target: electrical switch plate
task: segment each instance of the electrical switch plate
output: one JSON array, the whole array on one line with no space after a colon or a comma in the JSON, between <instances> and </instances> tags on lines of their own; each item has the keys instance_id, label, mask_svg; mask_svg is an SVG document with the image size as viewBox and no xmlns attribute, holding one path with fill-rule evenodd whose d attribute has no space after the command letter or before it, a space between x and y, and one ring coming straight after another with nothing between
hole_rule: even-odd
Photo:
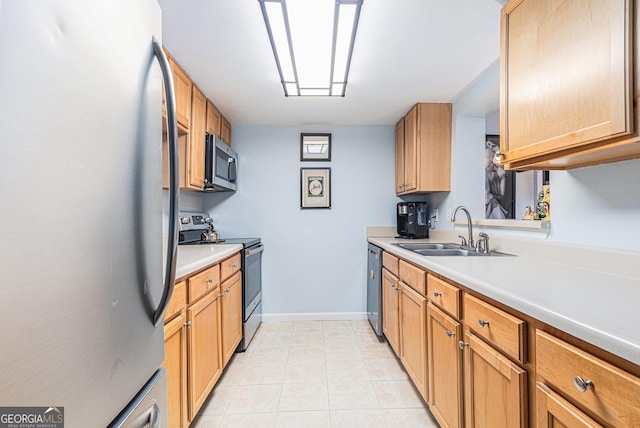
<instances>
[{"instance_id":1,"label":"electrical switch plate","mask_svg":"<svg viewBox=\"0 0 640 428\"><path fill-rule=\"evenodd\" d=\"M439 215L438 210L436 207L433 211L434 221L437 222L439 221Z\"/></svg>"}]
</instances>

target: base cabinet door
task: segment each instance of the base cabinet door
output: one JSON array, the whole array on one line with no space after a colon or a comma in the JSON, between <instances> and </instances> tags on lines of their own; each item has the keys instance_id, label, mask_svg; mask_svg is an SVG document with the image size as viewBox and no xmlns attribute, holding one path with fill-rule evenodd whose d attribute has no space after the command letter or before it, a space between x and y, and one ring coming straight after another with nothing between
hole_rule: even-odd
<instances>
[{"instance_id":1,"label":"base cabinet door","mask_svg":"<svg viewBox=\"0 0 640 428\"><path fill-rule=\"evenodd\" d=\"M427 299L402 282L400 282L400 338L401 360L404 366L415 385L425 400L427 402L427 330L426 317Z\"/></svg>"},{"instance_id":2,"label":"base cabinet door","mask_svg":"<svg viewBox=\"0 0 640 428\"><path fill-rule=\"evenodd\" d=\"M465 414L466 428L525 428L527 424L527 413L526 372L500 353L467 331L460 346L466 349L464 357L465 399Z\"/></svg>"},{"instance_id":3,"label":"base cabinet door","mask_svg":"<svg viewBox=\"0 0 640 428\"><path fill-rule=\"evenodd\" d=\"M536 394L537 428L556 428L560 427L581 428L602 428L602 426L593 420L560 396L555 393L542 383L538 382L536 386Z\"/></svg>"},{"instance_id":4,"label":"base cabinet door","mask_svg":"<svg viewBox=\"0 0 640 428\"><path fill-rule=\"evenodd\" d=\"M182 428L188 426L187 401L187 358L186 321L186 315L183 310L181 314L165 325L165 360L162 365L167 370L168 415L167 426L170 428Z\"/></svg>"},{"instance_id":5,"label":"base cabinet door","mask_svg":"<svg viewBox=\"0 0 640 428\"><path fill-rule=\"evenodd\" d=\"M187 309L188 341L188 353L189 357L188 372L189 398L189 420L192 421L210 393L222 372L223 365L221 360L220 345L220 301L219 288L215 289Z\"/></svg>"},{"instance_id":6,"label":"base cabinet door","mask_svg":"<svg viewBox=\"0 0 640 428\"><path fill-rule=\"evenodd\" d=\"M437 308L431 302L427 306L427 335L429 394L429 407L442 428L463 428L462 411L463 407L462 384L462 352L459 347L458 342L461 335L461 324Z\"/></svg>"},{"instance_id":7,"label":"base cabinet door","mask_svg":"<svg viewBox=\"0 0 640 428\"><path fill-rule=\"evenodd\" d=\"M223 368L227 364L235 351L242 338L242 281L241 272L238 271L221 285L221 322Z\"/></svg>"},{"instance_id":8,"label":"base cabinet door","mask_svg":"<svg viewBox=\"0 0 640 428\"><path fill-rule=\"evenodd\" d=\"M387 340L397 356L400 356L399 325L399 311L398 282L398 278L386 269L382 269L382 276L383 310L383 332Z\"/></svg>"}]
</instances>

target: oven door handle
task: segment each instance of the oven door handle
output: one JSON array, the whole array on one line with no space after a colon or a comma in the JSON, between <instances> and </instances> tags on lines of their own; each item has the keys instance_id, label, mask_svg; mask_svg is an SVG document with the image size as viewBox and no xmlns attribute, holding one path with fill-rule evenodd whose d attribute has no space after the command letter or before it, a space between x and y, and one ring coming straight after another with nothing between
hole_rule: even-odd
<instances>
[{"instance_id":1,"label":"oven door handle","mask_svg":"<svg viewBox=\"0 0 640 428\"><path fill-rule=\"evenodd\" d=\"M247 257L261 253L264 249L264 245L260 245L256 247L251 249L247 249L245 252L245 256Z\"/></svg>"}]
</instances>

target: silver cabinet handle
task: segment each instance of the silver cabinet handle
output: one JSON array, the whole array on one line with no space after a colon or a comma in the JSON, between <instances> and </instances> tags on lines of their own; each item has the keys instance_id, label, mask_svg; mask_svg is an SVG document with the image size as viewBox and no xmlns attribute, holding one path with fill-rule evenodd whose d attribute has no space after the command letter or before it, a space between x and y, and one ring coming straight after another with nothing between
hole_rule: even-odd
<instances>
[{"instance_id":1,"label":"silver cabinet handle","mask_svg":"<svg viewBox=\"0 0 640 428\"><path fill-rule=\"evenodd\" d=\"M478 325L482 328L486 326L489 326L490 322L486 320L484 320L480 318L478 321Z\"/></svg>"},{"instance_id":2,"label":"silver cabinet handle","mask_svg":"<svg viewBox=\"0 0 640 428\"><path fill-rule=\"evenodd\" d=\"M434 297L437 297L442 296L442 293L437 291L434 291L433 294Z\"/></svg>"},{"instance_id":3,"label":"silver cabinet handle","mask_svg":"<svg viewBox=\"0 0 640 428\"><path fill-rule=\"evenodd\" d=\"M184 326L188 328L192 326L192 321L187 321L189 322L184 323Z\"/></svg>"},{"instance_id":4,"label":"silver cabinet handle","mask_svg":"<svg viewBox=\"0 0 640 428\"><path fill-rule=\"evenodd\" d=\"M163 323L163 316L169 304L173 293L176 269L178 230L179 184L177 128L176 113L176 103L173 79L168 60L154 35L152 42L154 53L159 63L163 75L166 104L166 112L168 139L169 171L169 211L168 226L169 230L167 242L167 256L163 292L157 308L154 312L152 321L156 327Z\"/></svg>"},{"instance_id":5,"label":"silver cabinet handle","mask_svg":"<svg viewBox=\"0 0 640 428\"><path fill-rule=\"evenodd\" d=\"M455 333L448 330L447 329L446 333L449 338L450 338L455 336Z\"/></svg>"},{"instance_id":6,"label":"silver cabinet handle","mask_svg":"<svg viewBox=\"0 0 640 428\"><path fill-rule=\"evenodd\" d=\"M228 289L227 287L225 290L225 293L229 293L230 291L229 287Z\"/></svg>"},{"instance_id":7,"label":"silver cabinet handle","mask_svg":"<svg viewBox=\"0 0 640 428\"><path fill-rule=\"evenodd\" d=\"M468 343L464 343L462 340L458 342L458 345L461 350L464 350L464 348L469 346L469 344Z\"/></svg>"},{"instance_id":8,"label":"silver cabinet handle","mask_svg":"<svg viewBox=\"0 0 640 428\"><path fill-rule=\"evenodd\" d=\"M594 383L590 380L585 380L583 379L579 376L575 376L573 379L573 384L577 391L581 392L581 393L585 392L588 388L594 388Z\"/></svg>"},{"instance_id":9,"label":"silver cabinet handle","mask_svg":"<svg viewBox=\"0 0 640 428\"><path fill-rule=\"evenodd\" d=\"M209 278L205 281L208 283L213 283L213 279L211 278Z\"/></svg>"}]
</instances>

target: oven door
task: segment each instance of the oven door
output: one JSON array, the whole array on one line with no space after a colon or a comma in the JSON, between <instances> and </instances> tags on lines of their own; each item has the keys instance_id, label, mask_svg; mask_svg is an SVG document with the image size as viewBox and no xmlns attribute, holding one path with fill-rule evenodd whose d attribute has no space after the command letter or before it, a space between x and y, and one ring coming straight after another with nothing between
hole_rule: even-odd
<instances>
[{"instance_id":1,"label":"oven door","mask_svg":"<svg viewBox=\"0 0 640 428\"><path fill-rule=\"evenodd\" d=\"M246 321L261 301L262 278L261 271L261 259L264 248L263 244L258 244L258 245L250 247L245 250L244 283L244 294L243 321Z\"/></svg>"}]
</instances>

